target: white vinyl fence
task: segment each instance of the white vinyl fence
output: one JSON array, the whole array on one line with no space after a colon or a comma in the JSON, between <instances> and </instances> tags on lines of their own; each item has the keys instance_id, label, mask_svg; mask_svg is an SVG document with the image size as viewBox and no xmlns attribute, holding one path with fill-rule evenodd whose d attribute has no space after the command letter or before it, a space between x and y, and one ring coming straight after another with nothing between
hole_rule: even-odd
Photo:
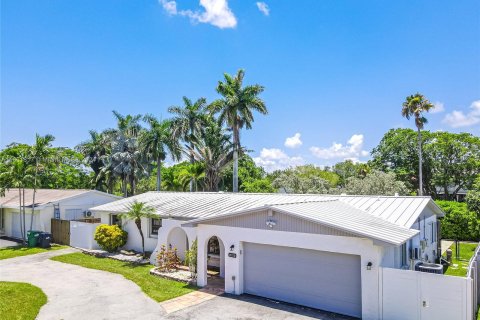
<instances>
[{"instance_id":1,"label":"white vinyl fence","mask_svg":"<svg viewBox=\"0 0 480 320\"><path fill-rule=\"evenodd\" d=\"M88 223L76 221L70 221L70 246L87 249L100 249L100 248L94 238L95 229L101 223Z\"/></svg>"},{"instance_id":2,"label":"white vinyl fence","mask_svg":"<svg viewBox=\"0 0 480 320\"><path fill-rule=\"evenodd\" d=\"M479 270L477 266L480 262L479 247L470 261L467 277L458 277L407 270L380 268L380 280L383 291L381 295L382 299L382 319L395 320L409 319L414 320L428 320L432 319L439 320L471 320L475 317L480 297L476 294L480 291L479 280Z\"/></svg>"}]
</instances>

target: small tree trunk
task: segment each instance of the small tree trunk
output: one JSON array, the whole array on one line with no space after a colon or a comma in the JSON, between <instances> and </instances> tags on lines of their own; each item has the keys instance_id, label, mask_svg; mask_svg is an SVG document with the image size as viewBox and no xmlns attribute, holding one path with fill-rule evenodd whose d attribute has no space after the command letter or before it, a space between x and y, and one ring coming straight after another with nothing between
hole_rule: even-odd
<instances>
[{"instance_id":1,"label":"small tree trunk","mask_svg":"<svg viewBox=\"0 0 480 320\"><path fill-rule=\"evenodd\" d=\"M193 165L195 161L193 150L194 150L194 143L192 142L190 142L190 164ZM192 192L193 192L194 186L194 180L192 176L190 179L190 186L189 191ZM195 191L197 191L196 189Z\"/></svg>"},{"instance_id":2,"label":"small tree trunk","mask_svg":"<svg viewBox=\"0 0 480 320\"><path fill-rule=\"evenodd\" d=\"M33 191L32 208L31 213L30 226L29 230L32 231L33 226L34 214L35 205L36 187L36 180L38 172L38 164L36 164L34 180Z\"/></svg>"},{"instance_id":3,"label":"small tree trunk","mask_svg":"<svg viewBox=\"0 0 480 320\"><path fill-rule=\"evenodd\" d=\"M137 218L136 220L135 218L135 223L139 231L141 237L142 243L142 254L145 259L144 239L144 236L141 225L141 218Z\"/></svg>"},{"instance_id":4,"label":"small tree trunk","mask_svg":"<svg viewBox=\"0 0 480 320\"><path fill-rule=\"evenodd\" d=\"M161 159L159 156L157 159L157 167L156 184L156 191L160 191L161 189Z\"/></svg>"},{"instance_id":5,"label":"small tree trunk","mask_svg":"<svg viewBox=\"0 0 480 320\"><path fill-rule=\"evenodd\" d=\"M19 186L18 192L19 190L19 217L20 231L22 239L23 241L24 237L23 231L22 214L22 190Z\"/></svg>"},{"instance_id":6,"label":"small tree trunk","mask_svg":"<svg viewBox=\"0 0 480 320\"><path fill-rule=\"evenodd\" d=\"M235 125L233 129L234 146L233 161L233 192L238 192L238 158L239 134L237 125Z\"/></svg>"},{"instance_id":7,"label":"small tree trunk","mask_svg":"<svg viewBox=\"0 0 480 320\"><path fill-rule=\"evenodd\" d=\"M421 131L419 127L418 130L418 141L419 161L419 196L422 196L423 194L423 171L422 166L423 168L422 149L422 140Z\"/></svg>"}]
</instances>

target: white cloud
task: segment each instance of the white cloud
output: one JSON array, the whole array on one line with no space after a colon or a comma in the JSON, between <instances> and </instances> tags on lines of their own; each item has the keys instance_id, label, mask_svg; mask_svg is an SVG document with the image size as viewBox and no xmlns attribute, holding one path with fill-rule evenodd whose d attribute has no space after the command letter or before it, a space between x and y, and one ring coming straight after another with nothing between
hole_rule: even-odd
<instances>
[{"instance_id":1,"label":"white cloud","mask_svg":"<svg viewBox=\"0 0 480 320\"><path fill-rule=\"evenodd\" d=\"M470 110L467 114L462 111L454 110L454 111L446 115L442 122L448 125L453 128L464 127L471 126L480 123L480 100L477 100L471 103Z\"/></svg>"},{"instance_id":2,"label":"white cloud","mask_svg":"<svg viewBox=\"0 0 480 320\"><path fill-rule=\"evenodd\" d=\"M297 156L291 157L286 154L281 149L275 148L263 148L260 153L260 156L253 158L256 164L263 167L267 172L271 172L277 170L284 169L304 164L304 158Z\"/></svg>"},{"instance_id":3,"label":"white cloud","mask_svg":"<svg viewBox=\"0 0 480 320\"><path fill-rule=\"evenodd\" d=\"M354 134L348 141L346 145L334 142L330 147L326 148L314 147L316 146L310 148L311 153L318 158L323 159L340 159L344 160L347 159L353 160L357 162L359 157L365 157L369 155L368 151L363 150L364 138L363 134Z\"/></svg>"},{"instance_id":4,"label":"white cloud","mask_svg":"<svg viewBox=\"0 0 480 320\"><path fill-rule=\"evenodd\" d=\"M237 19L229 7L227 0L200 0L199 4L203 7L204 11L180 10L177 9L177 2L174 0L159 0L165 11L170 15L178 15L190 18L192 22L199 23L208 23L222 29L225 28L234 28L237 24Z\"/></svg>"},{"instance_id":5,"label":"white cloud","mask_svg":"<svg viewBox=\"0 0 480 320\"><path fill-rule=\"evenodd\" d=\"M287 137L284 143L285 146L289 148L296 148L302 145L303 143L300 138L301 138L301 134L299 133L295 133L295 135L291 137Z\"/></svg>"},{"instance_id":6,"label":"white cloud","mask_svg":"<svg viewBox=\"0 0 480 320\"><path fill-rule=\"evenodd\" d=\"M440 102L435 102L434 104L433 102L434 108L430 110L430 113L436 114L434 113L440 113L445 111L444 103Z\"/></svg>"},{"instance_id":7,"label":"white cloud","mask_svg":"<svg viewBox=\"0 0 480 320\"><path fill-rule=\"evenodd\" d=\"M268 6L265 2L256 2L257 7L261 13L262 12L265 16L269 16L270 10Z\"/></svg>"}]
</instances>

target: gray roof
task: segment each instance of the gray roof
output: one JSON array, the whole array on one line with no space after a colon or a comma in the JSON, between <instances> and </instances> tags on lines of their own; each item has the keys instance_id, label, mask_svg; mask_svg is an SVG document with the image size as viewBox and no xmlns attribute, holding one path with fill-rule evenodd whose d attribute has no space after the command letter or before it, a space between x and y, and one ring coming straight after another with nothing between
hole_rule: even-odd
<instances>
[{"instance_id":1,"label":"gray roof","mask_svg":"<svg viewBox=\"0 0 480 320\"><path fill-rule=\"evenodd\" d=\"M98 212L121 213L128 211L130 204L134 201L144 202L155 208L158 215L165 218L173 218L189 220L211 217L270 205L332 200L337 200L370 215L409 229L427 206L436 214L443 215L442 211L429 197L393 196L357 196L298 194L260 194L238 193L172 192L148 192L146 193L112 202L89 209Z\"/></svg>"},{"instance_id":2,"label":"gray roof","mask_svg":"<svg viewBox=\"0 0 480 320\"><path fill-rule=\"evenodd\" d=\"M358 235L395 245L399 245L416 235L419 231L395 224L356 208L337 199L335 200L329 200L293 203L287 204L278 204L265 206L261 209L269 209L302 218L317 223ZM248 213L252 211L251 209L234 213L207 218L202 218L191 221L186 224L188 226L196 225L205 222Z\"/></svg>"}]
</instances>

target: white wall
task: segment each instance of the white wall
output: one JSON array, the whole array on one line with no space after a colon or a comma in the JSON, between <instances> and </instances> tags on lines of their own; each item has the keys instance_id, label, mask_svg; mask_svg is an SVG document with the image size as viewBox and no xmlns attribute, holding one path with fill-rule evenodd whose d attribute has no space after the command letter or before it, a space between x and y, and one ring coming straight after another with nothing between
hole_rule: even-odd
<instances>
[{"instance_id":1,"label":"white wall","mask_svg":"<svg viewBox=\"0 0 480 320\"><path fill-rule=\"evenodd\" d=\"M407 319L411 320L420 319L428 320L429 319L448 320L452 319L461 320L471 320L473 316L472 313L472 280L467 278L441 275L407 270L403 270L387 268L382 268L380 273L383 291L382 298L382 313L383 319L400 320Z\"/></svg>"},{"instance_id":2,"label":"white wall","mask_svg":"<svg viewBox=\"0 0 480 320\"><path fill-rule=\"evenodd\" d=\"M75 221L70 221L70 246L75 247L87 249L101 249L97 243L94 239L95 229L101 223L87 223Z\"/></svg>"},{"instance_id":3,"label":"white wall","mask_svg":"<svg viewBox=\"0 0 480 320\"><path fill-rule=\"evenodd\" d=\"M243 242L249 242L301 248L349 254L360 255L361 259L362 305L362 319L379 319L379 266L381 262L381 250L371 240L351 237L345 237L300 233L266 230L249 229L247 233L245 229L210 225L199 225L197 229L198 243L198 268L197 283L201 286L206 285L206 247L208 239L212 236L216 236L222 241L226 249L232 245L236 246L233 252L237 253L237 258L225 257L225 289L227 293L243 294ZM372 270L366 270L367 262L372 262L373 266ZM235 280L231 280L234 275Z\"/></svg>"}]
</instances>

